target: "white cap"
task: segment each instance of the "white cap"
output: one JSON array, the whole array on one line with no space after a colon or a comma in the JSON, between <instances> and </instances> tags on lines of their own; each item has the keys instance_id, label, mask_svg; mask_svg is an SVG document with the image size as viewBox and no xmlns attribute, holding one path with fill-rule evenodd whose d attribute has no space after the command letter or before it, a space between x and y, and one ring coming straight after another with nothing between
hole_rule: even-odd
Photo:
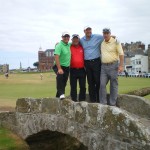
<instances>
[{"instance_id":1,"label":"white cap","mask_svg":"<svg viewBox=\"0 0 150 150\"><path fill-rule=\"evenodd\" d=\"M84 29L85 30L89 29L87 28L93 29L89 26L85 26Z\"/></svg>"},{"instance_id":2,"label":"white cap","mask_svg":"<svg viewBox=\"0 0 150 150\"><path fill-rule=\"evenodd\" d=\"M75 36L76 37L80 39L80 36L77 34L73 34L72 36L72 40Z\"/></svg>"},{"instance_id":3,"label":"white cap","mask_svg":"<svg viewBox=\"0 0 150 150\"><path fill-rule=\"evenodd\" d=\"M70 36L69 32L66 32L66 31L62 33L62 36L69 35Z\"/></svg>"}]
</instances>

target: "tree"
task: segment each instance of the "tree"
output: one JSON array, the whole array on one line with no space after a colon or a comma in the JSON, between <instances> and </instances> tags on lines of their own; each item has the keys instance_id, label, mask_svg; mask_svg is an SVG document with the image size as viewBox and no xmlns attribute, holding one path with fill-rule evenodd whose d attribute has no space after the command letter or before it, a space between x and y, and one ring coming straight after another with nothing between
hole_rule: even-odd
<instances>
[{"instance_id":1,"label":"tree","mask_svg":"<svg viewBox=\"0 0 150 150\"><path fill-rule=\"evenodd\" d=\"M34 62L33 65L34 66L38 68L39 64L39 62Z\"/></svg>"}]
</instances>

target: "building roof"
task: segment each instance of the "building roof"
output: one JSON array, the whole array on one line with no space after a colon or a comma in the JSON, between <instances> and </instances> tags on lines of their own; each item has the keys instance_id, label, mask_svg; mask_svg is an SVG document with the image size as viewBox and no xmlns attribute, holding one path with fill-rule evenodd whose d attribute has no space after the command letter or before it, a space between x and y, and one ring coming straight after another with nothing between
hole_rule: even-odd
<instances>
[{"instance_id":1,"label":"building roof","mask_svg":"<svg viewBox=\"0 0 150 150\"><path fill-rule=\"evenodd\" d=\"M138 49L134 51L125 51L124 53L126 57L134 57L136 55L146 55L143 50L139 49Z\"/></svg>"},{"instance_id":2,"label":"building roof","mask_svg":"<svg viewBox=\"0 0 150 150\"><path fill-rule=\"evenodd\" d=\"M54 52L54 49L46 49L45 52Z\"/></svg>"}]
</instances>

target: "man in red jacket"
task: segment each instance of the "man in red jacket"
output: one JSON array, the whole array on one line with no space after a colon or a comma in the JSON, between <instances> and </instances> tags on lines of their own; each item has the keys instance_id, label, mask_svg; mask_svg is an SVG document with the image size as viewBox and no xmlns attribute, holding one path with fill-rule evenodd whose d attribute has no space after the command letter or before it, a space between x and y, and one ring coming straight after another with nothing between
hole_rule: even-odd
<instances>
[{"instance_id":1,"label":"man in red jacket","mask_svg":"<svg viewBox=\"0 0 150 150\"><path fill-rule=\"evenodd\" d=\"M86 88L86 73L84 67L84 52L83 48L80 44L80 39L79 35L75 34L73 35L72 36L72 44L70 48L71 50L71 56L70 73L70 84L71 90L70 92L71 98L73 101L77 101L77 79L79 82L80 91L79 94L79 101L83 101L85 100Z\"/></svg>"}]
</instances>

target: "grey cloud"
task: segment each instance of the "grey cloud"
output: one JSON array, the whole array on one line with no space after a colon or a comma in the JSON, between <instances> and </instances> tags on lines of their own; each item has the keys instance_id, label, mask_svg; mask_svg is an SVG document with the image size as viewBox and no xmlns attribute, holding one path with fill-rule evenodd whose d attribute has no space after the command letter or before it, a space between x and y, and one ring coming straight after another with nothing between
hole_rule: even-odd
<instances>
[{"instance_id":1,"label":"grey cloud","mask_svg":"<svg viewBox=\"0 0 150 150\"><path fill-rule=\"evenodd\" d=\"M83 35L83 27L86 25L91 25L93 28L93 33L101 33L103 27L109 27L112 29L112 33L118 36L122 42L131 41L141 40L146 44L150 43L149 35L150 29L150 10L149 12L150 0L128 0L124 1L116 0L87 0L71 0L73 1L67 0L64 1L60 0L43 0L45 1L37 0L0 0L0 49L12 51L18 51L23 52L30 51L37 53L39 46L42 45L43 49L49 48L53 48L56 42L58 42L61 38L61 32L68 30L71 34L76 33Z\"/></svg>"}]
</instances>

